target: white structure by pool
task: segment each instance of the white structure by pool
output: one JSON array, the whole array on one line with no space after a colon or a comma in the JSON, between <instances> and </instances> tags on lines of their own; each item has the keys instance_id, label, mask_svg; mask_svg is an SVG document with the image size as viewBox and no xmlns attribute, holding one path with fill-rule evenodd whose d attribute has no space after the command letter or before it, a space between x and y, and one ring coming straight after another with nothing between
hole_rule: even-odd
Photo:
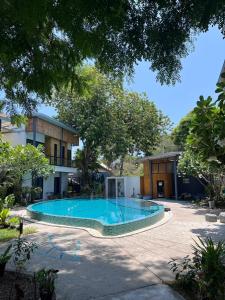
<instances>
[{"instance_id":1,"label":"white structure by pool","mask_svg":"<svg viewBox=\"0 0 225 300\"><path fill-rule=\"evenodd\" d=\"M130 176L118 177L114 176L116 177L107 177L105 183L106 198L125 197L136 197L139 193L140 195L140 177L138 176Z\"/></svg>"}]
</instances>

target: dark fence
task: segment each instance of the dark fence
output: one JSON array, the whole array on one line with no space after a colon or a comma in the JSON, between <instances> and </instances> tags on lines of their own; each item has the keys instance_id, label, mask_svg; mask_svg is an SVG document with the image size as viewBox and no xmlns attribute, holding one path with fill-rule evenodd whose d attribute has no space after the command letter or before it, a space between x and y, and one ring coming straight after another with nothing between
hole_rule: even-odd
<instances>
[{"instance_id":1,"label":"dark fence","mask_svg":"<svg viewBox=\"0 0 225 300\"><path fill-rule=\"evenodd\" d=\"M60 166L69 167L76 167L75 165L75 161L70 159L67 159L59 157L51 156L47 156L47 158L49 158L50 165Z\"/></svg>"}]
</instances>

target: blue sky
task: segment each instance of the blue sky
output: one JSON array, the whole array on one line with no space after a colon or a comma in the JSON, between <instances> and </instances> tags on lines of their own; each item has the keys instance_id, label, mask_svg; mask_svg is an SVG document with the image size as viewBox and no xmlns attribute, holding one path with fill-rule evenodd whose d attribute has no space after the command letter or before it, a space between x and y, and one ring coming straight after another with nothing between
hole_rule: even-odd
<instances>
[{"instance_id":1,"label":"blue sky","mask_svg":"<svg viewBox=\"0 0 225 300\"><path fill-rule=\"evenodd\" d=\"M154 101L158 108L170 117L171 121L175 124L193 108L200 95L207 96L214 96L215 87L225 58L225 41L218 29L212 28L206 33L200 34L195 42L193 52L186 58L182 62L183 69L181 73L181 83L178 83L174 86L162 86L156 82L155 74L149 70L149 63L145 62L140 63L135 69L133 80L130 84L126 84L127 89L139 92L146 92L150 100ZM51 116L55 115L54 109L41 106L40 111Z\"/></svg>"}]
</instances>

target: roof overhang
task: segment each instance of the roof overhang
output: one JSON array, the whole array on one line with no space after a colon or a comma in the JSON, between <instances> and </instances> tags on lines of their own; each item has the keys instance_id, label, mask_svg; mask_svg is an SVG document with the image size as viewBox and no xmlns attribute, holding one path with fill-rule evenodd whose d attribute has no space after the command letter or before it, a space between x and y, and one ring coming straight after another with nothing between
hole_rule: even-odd
<instances>
[{"instance_id":1,"label":"roof overhang","mask_svg":"<svg viewBox=\"0 0 225 300\"><path fill-rule=\"evenodd\" d=\"M177 152L169 152L155 155L149 156L144 157L139 159L138 162L141 163L146 162L144 161L149 161L165 159L172 160L177 160L181 153L180 151L175 151Z\"/></svg>"},{"instance_id":2,"label":"roof overhang","mask_svg":"<svg viewBox=\"0 0 225 300\"><path fill-rule=\"evenodd\" d=\"M78 134L77 130L73 128L72 127L65 124L52 117L50 117L44 114L40 113L33 113L32 117L36 117L49 123L55 125L68 131L74 134Z\"/></svg>"}]
</instances>

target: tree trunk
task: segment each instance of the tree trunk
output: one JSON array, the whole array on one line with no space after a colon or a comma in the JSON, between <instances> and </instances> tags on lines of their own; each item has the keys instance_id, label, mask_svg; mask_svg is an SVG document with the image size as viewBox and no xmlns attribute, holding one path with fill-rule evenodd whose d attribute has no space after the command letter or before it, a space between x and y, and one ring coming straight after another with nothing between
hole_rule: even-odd
<instances>
[{"instance_id":1,"label":"tree trunk","mask_svg":"<svg viewBox=\"0 0 225 300\"><path fill-rule=\"evenodd\" d=\"M82 178L83 176L83 184L84 186L89 185L90 181L89 174L89 166L88 168L89 162L89 152L90 152L88 148L89 147L84 147L84 155L83 168L82 172L83 174Z\"/></svg>"},{"instance_id":2,"label":"tree trunk","mask_svg":"<svg viewBox=\"0 0 225 300\"><path fill-rule=\"evenodd\" d=\"M124 157L122 157L120 161L120 171L119 175L122 176L123 176L123 174L124 168L123 170L124 164Z\"/></svg>"}]
</instances>

